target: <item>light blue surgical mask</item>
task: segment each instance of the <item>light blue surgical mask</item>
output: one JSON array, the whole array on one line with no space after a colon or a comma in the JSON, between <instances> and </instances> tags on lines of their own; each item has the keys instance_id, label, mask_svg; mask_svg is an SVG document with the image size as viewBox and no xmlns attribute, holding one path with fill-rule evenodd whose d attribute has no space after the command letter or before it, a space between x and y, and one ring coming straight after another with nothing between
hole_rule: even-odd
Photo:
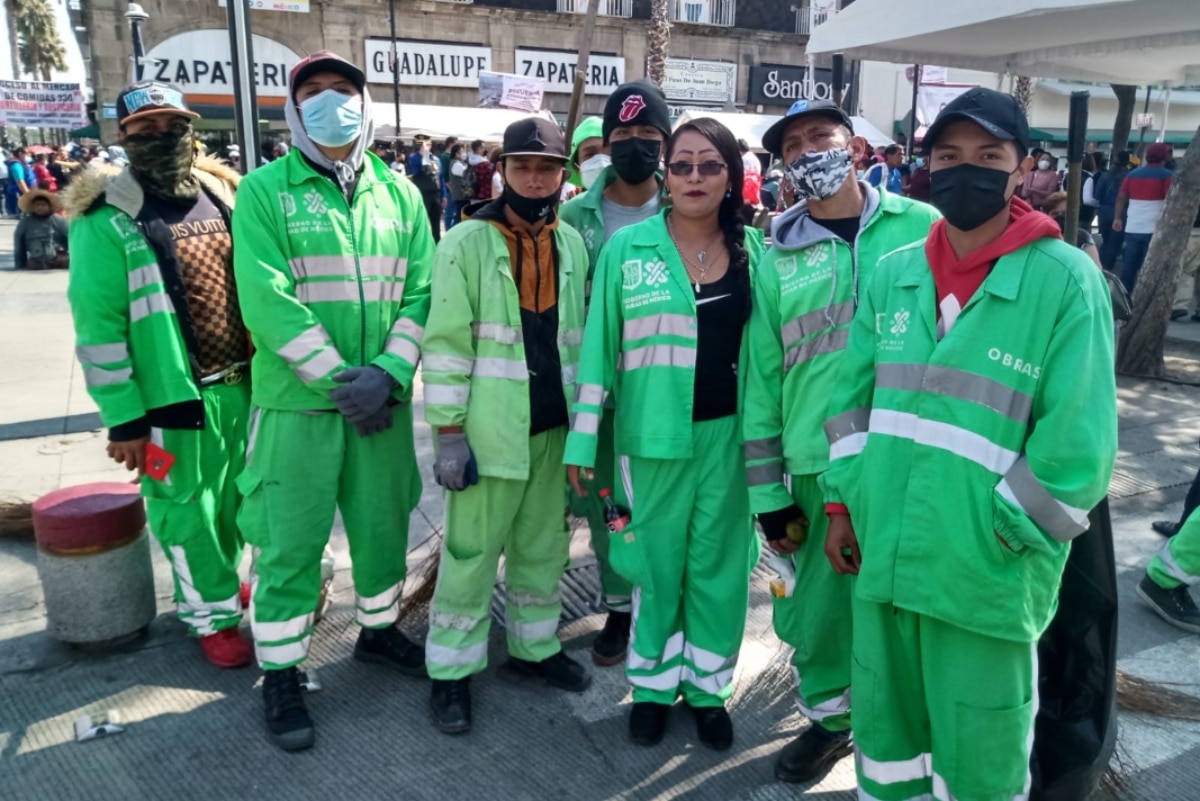
<instances>
[{"instance_id":1,"label":"light blue surgical mask","mask_svg":"<svg viewBox=\"0 0 1200 801\"><path fill-rule=\"evenodd\" d=\"M915 165L918 169L925 165L925 159L922 157L918 157L915 161Z\"/></svg>"},{"instance_id":2,"label":"light blue surgical mask","mask_svg":"<svg viewBox=\"0 0 1200 801\"><path fill-rule=\"evenodd\" d=\"M303 101L299 107L306 134L313 142L326 147L342 147L354 141L361 134L363 118L363 104L362 97L345 94L333 89L328 89Z\"/></svg>"}]
</instances>

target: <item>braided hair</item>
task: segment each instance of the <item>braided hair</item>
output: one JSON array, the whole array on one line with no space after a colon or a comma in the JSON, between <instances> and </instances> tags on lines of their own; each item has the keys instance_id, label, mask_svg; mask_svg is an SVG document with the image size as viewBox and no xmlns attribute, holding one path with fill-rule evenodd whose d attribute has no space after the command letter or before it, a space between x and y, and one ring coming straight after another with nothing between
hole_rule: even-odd
<instances>
[{"instance_id":1,"label":"braided hair","mask_svg":"<svg viewBox=\"0 0 1200 801\"><path fill-rule=\"evenodd\" d=\"M729 189L718 210L718 223L723 233L725 245L730 257L729 270L734 273L744 300L744 321L749 319L751 308L751 296L749 256L745 246L746 233L742 212L744 204L742 190L745 172L738 141L727 127L712 118L698 118L685 123L675 130L667 144L666 161L670 163L680 136L688 131L697 133L709 141L716 149L727 166Z\"/></svg>"}]
</instances>

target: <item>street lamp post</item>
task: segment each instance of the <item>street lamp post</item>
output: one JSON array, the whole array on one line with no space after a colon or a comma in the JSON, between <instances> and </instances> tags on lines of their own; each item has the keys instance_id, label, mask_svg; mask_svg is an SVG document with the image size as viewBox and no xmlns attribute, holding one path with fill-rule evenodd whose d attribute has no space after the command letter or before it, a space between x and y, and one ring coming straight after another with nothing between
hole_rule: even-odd
<instances>
[{"instance_id":1,"label":"street lamp post","mask_svg":"<svg viewBox=\"0 0 1200 801\"><path fill-rule=\"evenodd\" d=\"M131 28L131 35L133 50L133 82L142 81L144 72L145 50L141 32L141 24L150 19L148 14L137 2L129 2L125 17L129 21Z\"/></svg>"},{"instance_id":2,"label":"street lamp post","mask_svg":"<svg viewBox=\"0 0 1200 801\"><path fill-rule=\"evenodd\" d=\"M400 68L397 45L396 32L396 19L395 0L389 0L389 11L391 42L391 51L393 90L395 109L395 130L394 135L396 140L399 140L401 133L400 79Z\"/></svg>"}]
</instances>

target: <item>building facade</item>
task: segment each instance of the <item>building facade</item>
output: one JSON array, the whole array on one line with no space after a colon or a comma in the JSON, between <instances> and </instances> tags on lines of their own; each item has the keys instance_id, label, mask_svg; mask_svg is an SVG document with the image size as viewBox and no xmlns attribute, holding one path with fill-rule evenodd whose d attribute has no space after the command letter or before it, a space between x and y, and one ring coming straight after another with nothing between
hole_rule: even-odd
<instances>
[{"instance_id":1,"label":"building facade","mask_svg":"<svg viewBox=\"0 0 1200 801\"><path fill-rule=\"evenodd\" d=\"M495 72L537 78L545 83L544 107L565 118L568 109L586 0L396 0L402 103L463 108L478 105L480 72ZM804 48L810 23L809 9L774 0L672 0L668 72L664 88L677 112L697 108L781 114L799 92L829 93L827 69L806 77ZM365 67L380 123L389 121L380 105L392 100L388 0L251 0L250 25L253 31L260 116L269 128L281 128L288 70L306 54L324 47L347 57ZM204 128L233 128L232 73L224 0L145 0L140 4L150 16L141 26L149 61L143 75L178 83L205 118ZM622 82L645 77L651 0L601 0L593 41L583 113L599 114L610 91ZM112 103L131 75L132 47L125 0L80 0L80 18L91 42L90 72L103 141L117 136Z\"/></svg>"}]
</instances>

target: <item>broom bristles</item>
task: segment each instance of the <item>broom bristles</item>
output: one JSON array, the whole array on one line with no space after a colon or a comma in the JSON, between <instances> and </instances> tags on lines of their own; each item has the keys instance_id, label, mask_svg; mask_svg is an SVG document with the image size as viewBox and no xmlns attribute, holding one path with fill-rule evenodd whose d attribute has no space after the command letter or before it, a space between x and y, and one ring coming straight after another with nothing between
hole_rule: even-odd
<instances>
[{"instance_id":1,"label":"broom bristles","mask_svg":"<svg viewBox=\"0 0 1200 801\"><path fill-rule=\"evenodd\" d=\"M1193 685L1153 682L1123 671L1117 671L1117 706L1123 711L1189 721L1200 721L1200 697L1173 688Z\"/></svg>"},{"instance_id":2,"label":"broom bristles","mask_svg":"<svg viewBox=\"0 0 1200 801\"><path fill-rule=\"evenodd\" d=\"M411 618L418 616L427 616L434 595L440 563L440 556L441 550L439 546L418 565L415 571L417 580L414 591L410 593L402 600L399 612L399 622L407 622ZM433 536L440 537L440 533Z\"/></svg>"},{"instance_id":3,"label":"broom bristles","mask_svg":"<svg viewBox=\"0 0 1200 801\"><path fill-rule=\"evenodd\" d=\"M0 537L22 539L33 539L34 535L32 512L32 504L27 502L6 501L8 502L0 502Z\"/></svg>"}]
</instances>

